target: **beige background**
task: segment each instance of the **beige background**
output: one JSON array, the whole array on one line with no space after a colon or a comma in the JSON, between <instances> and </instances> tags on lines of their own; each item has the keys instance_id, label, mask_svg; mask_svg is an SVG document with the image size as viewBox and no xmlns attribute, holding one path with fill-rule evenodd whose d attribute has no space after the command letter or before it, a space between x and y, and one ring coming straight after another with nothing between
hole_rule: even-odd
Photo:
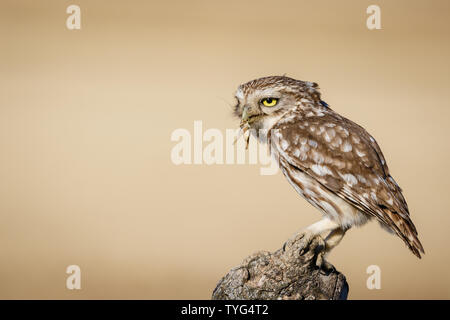
<instances>
[{"instance_id":1,"label":"beige background","mask_svg":"<svg viewBox=\"0 0 450 320\"><path fill-rule=\"evenodd\" d=\"M450 1L438 1L191 1L30 1L0 1L0 298L69 298L208 299L218 279L250 253L259 250L276 250L293 232L321 218L318 212L297 195L281 174L261 177L258 165L175 166L170 160L171 132L178 128L192 129L194 120L202 120L205 128L234 128L238 124L229 111L234 91L239 84L261 76L283 74L320 83L324 99L336 110L362 125L378 139L393 174L403 188L427 254L421 261L414 257L401 242L372 223L360 229L351 230L329 259L348 277L351 299L450 298L449 253L450 238L449 107ZM72 263L82 268L82 291L65 290L65 268ZM367 5L378 3L382 10L382 30L369 31L365 25ZM82 9L82 30L66 30L66 6L76 3ZM366 289L366 268L373 263L382 269L382 290Z\"/></svg>"}]
</instances>

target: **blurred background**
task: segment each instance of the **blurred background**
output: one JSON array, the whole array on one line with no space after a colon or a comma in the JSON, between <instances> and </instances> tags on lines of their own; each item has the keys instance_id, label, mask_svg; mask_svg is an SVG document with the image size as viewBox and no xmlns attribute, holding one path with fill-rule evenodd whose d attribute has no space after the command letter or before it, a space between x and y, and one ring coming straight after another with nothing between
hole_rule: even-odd
<instances>
[{"instance_id":1,"label":"blurred background","mask_svg":"<svg viewBox=\"0 0 450 320\"><path fill-rule=\"evenodd\" d=\"M285 74L293 78L318 82L324 99L335 110L365 127L379 141L393 175L402 188L426 252L422 261L413 256L400 239L385 232L375 222L350 231L328 259L347 276L350 288L349 299L449 299L450 227L449 117L450 85L450 2L445 0L351 1L265 1L187 1L49 0L33 1L1 0L0 11L0 299L113 299L209 299L218 280L251 253L261 250L276 250L296 231L320 219L320 213L300 197L281 175L260 176L259 165L174 165L169 154L176 143L169 140L174 129L185 128L193 133L193 120L203 120L203 128L236 128L239 122L230 115L234 92L239 84L263 76ZM82 290L66 290L66 266L74 264L81 267ZM73 3L81 7L81 30L66 29L67 7ZM382 30L368 30L366 8L372 4L380 5ZM378 265L381 269L381 290L367 290L367 266Z\"/></svg>"}]
</instances>

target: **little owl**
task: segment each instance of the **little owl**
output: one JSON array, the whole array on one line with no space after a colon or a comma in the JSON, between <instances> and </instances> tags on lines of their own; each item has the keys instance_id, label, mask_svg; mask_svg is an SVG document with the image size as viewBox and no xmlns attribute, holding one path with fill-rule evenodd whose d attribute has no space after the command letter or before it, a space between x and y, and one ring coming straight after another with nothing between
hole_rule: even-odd
<instances>
[{"instance_id":1,"label":"little owl","mask_svg":"<svg viewBox=\"0 0 450 320\"><path fill-rule=\"evenodd\" d=\"M234 112L241 120L241 127L244 131L251 129L252 133L261 138L260 132L266 132L267 142L272 153L286 178L296 191L323 214L323 219L306 228L297 236L304 248L316 236L322 236L325 242L325 247L322 257L340 242L347 230L353 226L361 226L374 217L383 228L399 236L416 256L420 258L420 252L424 253L417 231L410 217L408 207L401 189L390 174L384 157L376 141L365 129L335 112L322 99L316 83L297 80L283 76L272 76L257 79L239 86L236 94L237 104ZM322 259L322 266L331 267Z\"/></svg>"}]
</instances>

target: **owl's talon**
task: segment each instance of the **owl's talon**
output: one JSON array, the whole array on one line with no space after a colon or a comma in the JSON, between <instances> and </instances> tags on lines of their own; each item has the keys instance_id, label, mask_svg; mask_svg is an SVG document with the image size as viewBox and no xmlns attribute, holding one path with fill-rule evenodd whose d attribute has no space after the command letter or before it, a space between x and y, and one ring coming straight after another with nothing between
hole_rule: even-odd
<instances>
[{"instance_id":1,"label":"owl's talon","mask_svg":"<svg viewBox=\"0 0 450 320\"><path fill-rule=\"evenodd\" d=\"M310 243L313 238L313 234L308 231L304 231L296 234L286 241L283 245L283 250L284 252L295 244L296 248L299 248L299 254L302 255L306 253Z\"/></svg>"},{"instance_id":2,"label":"owl's talon","mask_svg":"<svg viewBox=\"0 0 450 320\"><path fill-rule=\"evenodd\" d=\"M335 267L330 263L327 261L323 259L320 265L316 265L319 267L320 271L321 274L328 275L336 271Z\"/></svg>"},{"instance_id":3,"label":"owl's talon","mask_svg":"<svg viewBox=\"0 0 450 320\"><path fill-rule=\"evenodd\" d=\"M306 232L301 236L298 246L300 248L299 253L302 256L308 252L310 248L309 249L312 239L313 241L314 235L308 232Z\"/></svg>"},{"instance_id":4,"label":"owl's talon","mask_svg":"<svg viewBox=\"0 0 450 320\"><path fill-rule=\"evenodd\" d=\"M320 269L320 273L325 275L329 275L331 273L336 271L335 267L330 263L326 260L325 261L325 256L327 252L324 250L323 250L318 253L316 261L316 266Z\"/></svg>"}]
</instances>

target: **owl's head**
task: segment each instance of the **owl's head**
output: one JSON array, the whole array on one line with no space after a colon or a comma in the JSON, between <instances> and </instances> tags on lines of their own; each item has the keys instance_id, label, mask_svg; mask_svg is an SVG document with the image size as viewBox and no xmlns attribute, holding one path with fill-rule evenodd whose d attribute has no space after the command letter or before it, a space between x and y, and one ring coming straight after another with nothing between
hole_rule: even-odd
<instances>
[{"instance_id":1,"label":"owl's head","mask_svg":"<svg viewBox=\"0 0 450 320\"><path fill-rule=\"evenodd\" d=\"M268 129L286 112L299 106L306 105L317 105L317 108L325 107L320 102L320 94L316 83L297 80L283 76L270 76L253 80L239 86L235 95L237 102L233 113L241 119L241 126L247 125L252 128L257 129Z\"/></svg>"}]
</instances>

